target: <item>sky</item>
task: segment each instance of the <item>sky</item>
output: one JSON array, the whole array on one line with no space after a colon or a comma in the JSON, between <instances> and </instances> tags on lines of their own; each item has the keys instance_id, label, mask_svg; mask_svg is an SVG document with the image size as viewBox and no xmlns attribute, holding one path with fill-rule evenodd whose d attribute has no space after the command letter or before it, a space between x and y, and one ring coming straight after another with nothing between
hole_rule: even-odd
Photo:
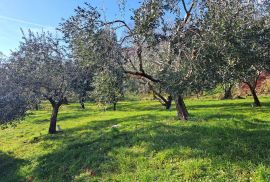
<instances>
[{"instance_id":1,"label":"sky","mask_svg":"<svg viewBox=\"0 0 270 182\"><path fill-rule=\"evenodd\" d=\"M121 12L119 8L119 0L0 0L0 52L2 52L6 55L10 55L10 50L14 50L17 48L22 37L21 28L25 31L30 29L36 32L45 31L51 31L56 33L55 29L63 19L67 19L69 17L74 14L74 9L78 6L82 6L85 1L90 3L93 7L98 7L107 20L111 20L116 18L120 18L125 20L129 20L131 13L130 9L135 8L139 6L139 1L135 0L127 0L125 11Z\"/></svg>"}]
</instances>

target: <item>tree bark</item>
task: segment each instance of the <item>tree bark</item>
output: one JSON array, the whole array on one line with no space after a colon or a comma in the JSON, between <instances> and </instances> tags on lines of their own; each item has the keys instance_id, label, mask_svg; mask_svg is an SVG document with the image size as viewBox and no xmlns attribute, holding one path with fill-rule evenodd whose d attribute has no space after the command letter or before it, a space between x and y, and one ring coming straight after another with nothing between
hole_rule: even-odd
<instances>
[{"instance_id":1,"label":"tree bark","mask_svg":"<svg viewBox=\"0 0 270 182\"><path fill-rule=\"evenodd\" d=\"M254 106L259 107L261 107L261 104L257 95L256 90L256 86L253 87L251 84L247 83L247 84L249 87L253 97L254 101Z\"/></svg>"},{"instance_id":2,"label":"tree bark","mask_svg":"<svg viewBox=\"0 0 270 182\"><path fill-rule=\"evenodd\" d=\"M82 109L85 109L84 101L85 99L84 98L80 98L80 104Z\"/></svg>"},{"instance_id":3,"label":"tree bark","mask_svg":"<svg viewBox=\"0 0 270 182\"><path fill-rule=\"evenodd\" d=\"M186 121L188 120L189 114L187 110L186 106L182 97L180 96L178 96L175 100L177 113L177 117L181 120Z\"/></svg>"},{"instance_id":4,"label":"tree bark","mask_svg":"<svg viewBox=\"0 0 270 182\"><path fill-rule=\"evenodd\" d=\"M58 113L60 106L59 104L54 104L53 107L52 113L51 117L49 130L49 134L55 134L56 132L56 125Z\"/></svg>"},{"instance_id":5,"label":"tree bark","mask_svg":"<svg viewBox=\"0 0 270 182\"><path fill-rule=\"evenodd\" d=\"M116 107L117 103L113 103L113 110L116 111Z\"/></svg>"},{"instance_id":6,"label":"tree bark","mask_svg":"<svg viewBox=\"0 0 270 182\"><path fill-rule=\"evenodd\" d=\"M224 100L228 99L232 99L232 89L233 85L231 85L227 88L225 88L225 90L224 95L222 99Z\"/></svg>"},{"instance_id":7,"label":"tree bark","mask_svg":"<svg viewBox=\"0 0 270 182\"><path fill-rule=\"evenodd\" d=\"M172 101L173 99L171 95L169 97L168 95L167 102L165 102L165 106L167 110L170 110L172 103Z\"/></svg>"},{"instance_id":8,"label":"tree bark","mask_svg":"<svg viewBox=\"0 0 270 182\"><path fill-rule=\"evenodd\" d=\"M39 109L39 104L35 104L35 110L38 111Z\"/></svg>"},{"instance_id":9,"label":"tree bark","mask_svg":"<svg viewBox=\"0 0 270 182\"><path fill-rule=\"evenodd\" d=\"M173 99L171 95L169 95L167 99L163 96L162 96L160 92L158 92L155 90L154 89L151 85L150 88L153 92L154 99L160 100L158 101L168 110L171 108L172 102Z\"/></svg>"}]
</instances>

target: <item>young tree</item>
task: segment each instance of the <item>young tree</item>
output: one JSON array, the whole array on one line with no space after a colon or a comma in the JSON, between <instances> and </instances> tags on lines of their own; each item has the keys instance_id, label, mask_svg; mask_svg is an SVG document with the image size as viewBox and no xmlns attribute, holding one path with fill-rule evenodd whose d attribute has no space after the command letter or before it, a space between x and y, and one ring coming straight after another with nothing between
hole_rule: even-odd
<instances>
[{"instance_id":1,"label":"young tree","mask_svg":"<svg viewBox=\"0 0 270 182\"><path fill-rule=\"evenodd\" d=\"M20 44L18 50L14 51L11 56L11 60L12 68L15 72L13 78L16 84L21 86L23 89L33 93L40 99L45 99L49 101L52 107L52 113L50 122L49 133L52 134L56 133L56 126L57 118L60 106L65 102L70 86L72 63L67 59L66 55L66 51L64 47L59 41L49 33L45 33L35 34L31 31L29 31L28 35L23 34L23 40Z\"/></svg>"},{"instance_id":2,"label":"young tree","mask_svg":"<svg viewBox=\"0 0 270 182\"><path fill-rule=\"evenodd\" d=\"M87 95L88 92L93 91L92 83L93 81L93 72L88 68L81 66L75 60L75 63L73 67L73 73L74 73L71 79L71 87L75 94L76 93L78 95L80 104L82 109L85 109L85 105L84 103L86 99Z\"/></svg>"},{"instance_id":3,"label":"young tree","mask_svg":"<svg viewBox=\"0 0 270 182\"><path fill-rule=\"evenodd\" d=\"M104 70L97 74L94 78L94 80L93 85L95 89L94 89L93 93L92 93L97 103L104 104L102 105L112 104L113 106L113 110L116 110L116 107L117 103L123 96L124 87L123 82L124 81L123 77L123 73L119 70L114 70L104 69Z\"/></svg>"}]
</instances>

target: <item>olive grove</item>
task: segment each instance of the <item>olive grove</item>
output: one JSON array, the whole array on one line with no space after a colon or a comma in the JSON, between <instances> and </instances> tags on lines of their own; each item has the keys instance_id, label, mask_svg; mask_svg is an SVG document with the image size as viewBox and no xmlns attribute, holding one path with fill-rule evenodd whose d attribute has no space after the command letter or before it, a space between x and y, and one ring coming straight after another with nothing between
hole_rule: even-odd
<instances>
[{"instance_id":1,"label":"olive grove","mask_svg":"<svg viewBox=\"0 0 270 182\"><path fill-rule=\"evenodd\" d=\"M52 114L50 124L49 133L55 133L58 111L62 104L74 94L79 98L82 108L86 97L90 96L95 102L103 104L112 104L115 111L117 102L122 99L127 86L126 81L131 78L151 91L166 109L170 109L173 101L175 101L178 120L188 120L190 116L184 100L186 96L210 90L222 85L225 91L224 98L230 98L232 86L238 83L248 84L256 107L261 105L256 92L257 81L262 72L270 72L270 28L269 1L244 1L226 0L222 1L210 0L143 0L138 8L133 10L129 22L119 19L106 20L98 10L89 3L75 9L75 14L62 22L58 29L64 35L59 39L48 33L34 33L30 30L27 35L23 34L23 40L17 50L13 51L9 58L1 58L0 69L0 97L1 113L0 122L5 122L24 115L31 106L42 100L48 100L52 107ZM121 7L125 7L125 1L121 1ZM10 114L5 110L11 110Z\"/></svg>"}]
</instances>

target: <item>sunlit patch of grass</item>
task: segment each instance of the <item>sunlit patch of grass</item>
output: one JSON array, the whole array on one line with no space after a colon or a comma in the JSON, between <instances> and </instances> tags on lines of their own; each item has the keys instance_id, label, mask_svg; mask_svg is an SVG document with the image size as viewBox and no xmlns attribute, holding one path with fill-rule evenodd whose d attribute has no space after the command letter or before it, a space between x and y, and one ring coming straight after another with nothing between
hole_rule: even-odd
<instances>
[{"instance_id":1,"label":"sunlit patch of grass","mask_svg":"<svg viewBox=\"0 0 270 182\"><path fill-rule=\"evenodd\" d=\"M58 123L65 132L54 135L48 135L49 118L51 113L49 104L44 103L41 111L33 111L15 128L10 128L0 131L0 181L25 181L29 180L40 181L200 181L270 181L270 99L262 97L263 107L255 108L251 106L252 98L244 100L230 100L226 101L199 99L188 99L187 104L191 117L189 122L181 122L176 120L174 108L170 111L164 110L157 101L139 101L121 102L118 106L118 111L104 111L93 104L87 103L86 110L81 110L78 104L65 105L60 110Z\"/></svg>"}]
</instances>

